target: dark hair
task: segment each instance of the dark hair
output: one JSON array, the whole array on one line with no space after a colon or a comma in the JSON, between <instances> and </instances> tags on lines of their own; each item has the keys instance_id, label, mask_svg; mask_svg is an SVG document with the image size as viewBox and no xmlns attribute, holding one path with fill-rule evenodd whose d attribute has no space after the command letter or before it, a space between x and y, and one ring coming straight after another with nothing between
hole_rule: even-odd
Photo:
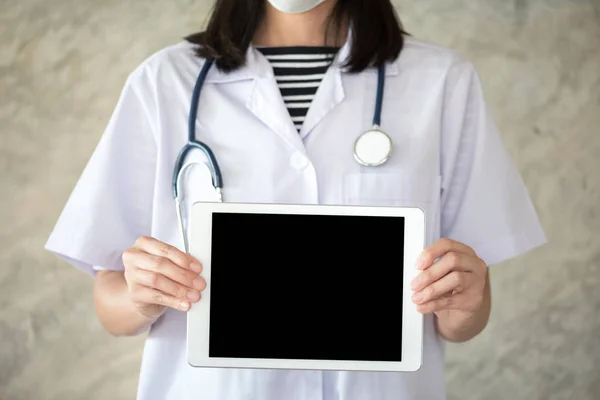
<instances>
[{"instance_id":1,"label":"dark hair","mask_svg":"<svg viewBox=\"0 0 600 400\"><path fill-rule=\"evenodd\" d=\"M394 61L403 49L405 32L390 0L337 0L325 30L339 33L344 21L348 20L352 31L350 55L344 66L351 72L359 72L371 66L378 66L387 61ZM216 0L206 30L186 37L186 41L199 45L196 51L198 57L215 59L215 65L221 70L227 72L237 69L245 63L246 52L254 37L255 33L265 14L267 0Z\"/></svg>"}]
</instances>

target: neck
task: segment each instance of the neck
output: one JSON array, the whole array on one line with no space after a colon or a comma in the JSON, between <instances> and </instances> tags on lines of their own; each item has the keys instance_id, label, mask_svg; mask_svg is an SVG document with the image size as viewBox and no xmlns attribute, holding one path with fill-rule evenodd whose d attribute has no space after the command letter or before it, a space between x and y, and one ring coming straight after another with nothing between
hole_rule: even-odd
<instances>
[{"instance_id":1,"label":"neck","mask_svg":"<svg viewBox=\"0 0 600 400\"><path fill-rule=\"evenodd\" d=\"M332 12L336 2L335 0L328 0L308 12L296 14L289 14L281 12L273 7L268 1L267 3L265 17L256 34L253 42L255 46L274 47L301 46L323 46L328 45L341 46L346 38L346 31L342 30L343 34L338 35L338 32L329 32L329 36L326 38L326 26L328 19ZM347 27L341 26L340 30Z\"/></svg>"}]
</instances>

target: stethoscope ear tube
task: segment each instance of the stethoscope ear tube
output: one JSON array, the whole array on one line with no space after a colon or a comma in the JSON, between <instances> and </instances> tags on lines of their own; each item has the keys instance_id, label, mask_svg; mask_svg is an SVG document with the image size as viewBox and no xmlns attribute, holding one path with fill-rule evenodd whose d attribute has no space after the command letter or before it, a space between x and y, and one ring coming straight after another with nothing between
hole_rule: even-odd
<instances>
[{"instance_id":1,"label":"stethoscope ear tube","mask_svg":"<svg viewBox=\"0 0 600 400\"><path fill-rule=\"evenodd\" d=\"M174 199L179 198L179 177L182 171L187 154L194 149L199 149L205 154L208 160L208 164L211 174L213 185L217 193L221 193L223 185L220 169L215 156L211 149L206 144L193 140L195 141L188 142L181 150L176 160L173 177L172 190Z\"/></svg>"},{"instance_id":2,"label":"stethoscope ear tube","mask_svg":"<svg viewBox=\"0 0 600 400\"><path fill-rule=\"evenodd\" d=\"M185 252L189 254L189 246L186 233L183 222L179 184L180 178L182 173L185 168L191 165L205 163L190 163L184 167L184 163L187 155L193 149L199 149L204 153L208 160L208 167L211 173L212 182L218 197L218 201L222 201L222 189L223 185L221 172L216 158L209 146L202 142L196 140L195 130L200 94L207 75L214 61L207 59L202 67L201 71L198 76L192 96L188 124L188 136L186 145L180 151L176 159L173 173L172 186L172 193L175 201L178 224L182 236Z\"/></svg>"},{"instance_id":3,"label":"stethoscope ear tube","mask_svg":"<svg viewBox=\"0 0 600 400\"><path fill-rule=\"evenodd\" d=\"M222 175L216 158L209 146L202 142L196 140L195 136L198 107L201 92L207 75L213 63L213 60L206 60L197 79L192 97L188 122L188 140L186 144L180 151L176 160L173 174L172 189L174 199L178 199L179 195L178 178L188 153L193 149L199 149L204 153L208 160L208 164L211 174L213 186L220 197L223 186Z\"/></svg>"},{"instance_id":4,"label":"stethoscope ear tube","mask_svg":"<svg viewBox=\"0 0 600 400\"><path fill-rule=\"evenodd\" d=\"M383 99L384 89L385 83L384 78L385 80L385 63L382 63L378 68L378 73L377 90L375 107L373 121L373 128L378 130L381 125L381 119Z\"/></svg>"}]
</instances>

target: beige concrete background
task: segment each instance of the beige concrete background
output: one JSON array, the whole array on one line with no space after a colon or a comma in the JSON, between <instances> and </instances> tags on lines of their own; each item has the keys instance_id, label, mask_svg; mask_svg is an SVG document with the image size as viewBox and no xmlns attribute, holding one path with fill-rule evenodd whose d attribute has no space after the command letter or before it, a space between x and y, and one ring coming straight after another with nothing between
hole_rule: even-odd
<instances>
[{"instance_id":1,"label":"beige concrete background","mask_svg":"<svg viewBox=\"0 0 600 400\"><path fill-rule=\"evenodd\" d=\"M403 0L397 2L404 24L415 36L457 49L472 60L480 71L490 103L509 147L530 189L552 244L492 269L494 309L488 330L468 344L449 346L447 376L450 399L557 399L600 400L600 156L600 2L596 0L502 0ZM153 52L202 27L211 0L129 1L105 0L0 0L0 291L0 400L46 399L134 399L143 338L116 339L103 332L93 313L90 278L58 261L43 250L45 240L108 119L127 74Z\"/></svg>"}]
</instances>

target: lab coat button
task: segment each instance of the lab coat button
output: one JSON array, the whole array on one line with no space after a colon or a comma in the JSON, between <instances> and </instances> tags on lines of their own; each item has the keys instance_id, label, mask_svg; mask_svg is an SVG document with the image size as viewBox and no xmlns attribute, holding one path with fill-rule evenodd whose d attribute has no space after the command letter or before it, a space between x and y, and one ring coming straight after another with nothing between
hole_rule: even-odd
<instances>
[{"instance_id":1,"label":"lab coat button","mask_svg":"<svg viewBox=\"0 0 600 400\"><path fill-rule=\"evenodd\" d=\"M309 162L305 156L303 154L299 153L294 153L290 159L290 163L293 168L297 170L302 170L306 168L308 166Z\"/></svg>"}]
</instances>

